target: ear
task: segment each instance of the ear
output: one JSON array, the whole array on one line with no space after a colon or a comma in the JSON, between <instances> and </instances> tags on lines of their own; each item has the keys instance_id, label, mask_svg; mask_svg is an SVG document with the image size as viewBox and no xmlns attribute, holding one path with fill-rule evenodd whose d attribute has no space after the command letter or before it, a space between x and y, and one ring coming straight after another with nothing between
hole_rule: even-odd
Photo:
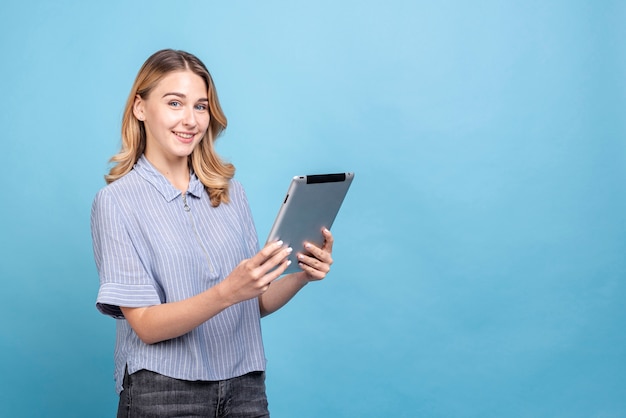
<instances>
[{"instance_id":1,"label":"ear","mask_svg":"<svg viewBox=\"0 0 626 418\"><path fill-rule=\"evenodd\" d=\"M140 121L144 121L145 119L145 112L144 114L145 107L145 103L143 99L138 95L137 96L136 94L135 99L133 106L133 113L136 118Z\"/></svg>"}]
</instances>

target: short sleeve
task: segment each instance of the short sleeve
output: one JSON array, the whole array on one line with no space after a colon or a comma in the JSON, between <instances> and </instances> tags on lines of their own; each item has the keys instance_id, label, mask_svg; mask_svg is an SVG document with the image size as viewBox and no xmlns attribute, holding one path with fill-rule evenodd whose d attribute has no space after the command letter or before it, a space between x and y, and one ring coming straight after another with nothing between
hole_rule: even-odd
<instances>
[{"instance_id":1,"label":"short sleeve","mask_svg":"<svg viewBox=\"0 0 626 418\"><path fill-rule=\"evenodd\" d=\"M105 187L97 195L93 203L91 213L91 226L94 254L100 281L100 285L96 305L99 311L115 318L124 318L119 306L132 307L150 306L162 303L156 283L150 276L137 249L138 243L133 241L124 212L113 195Z\"/></svg>"}]
</instances>

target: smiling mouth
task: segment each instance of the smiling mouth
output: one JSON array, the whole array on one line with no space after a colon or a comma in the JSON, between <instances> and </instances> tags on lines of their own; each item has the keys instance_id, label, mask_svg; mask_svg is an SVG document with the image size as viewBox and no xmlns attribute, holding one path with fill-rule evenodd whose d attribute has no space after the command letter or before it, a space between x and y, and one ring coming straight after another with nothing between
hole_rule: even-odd
<instances>
[{"instance_id":1,"label":"smiling mouth","mask_svg":"<svg viewBox=\"0 0 626 418\"><path fill-rule=\"evenodd\" d=\"M194 134L178 132L173 132L176 136L180 137L180 138L188 140L193 138L194 136Z\"/></svg>"}]
</instances>

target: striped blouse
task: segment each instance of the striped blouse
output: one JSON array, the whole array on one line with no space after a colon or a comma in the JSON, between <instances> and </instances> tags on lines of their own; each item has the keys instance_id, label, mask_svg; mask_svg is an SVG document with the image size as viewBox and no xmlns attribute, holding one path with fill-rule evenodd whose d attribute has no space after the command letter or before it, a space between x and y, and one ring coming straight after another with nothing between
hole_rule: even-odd
<instances>
[{"instance_id":1,"label":"striped blouse","mask_svg":"<svg viewBox=\"0 0 626 418\"><path fill-rule=\"evenodd\" d=\"M212 207L203 185L193 173L186 194L181 193L142 156L130 173L98 191L92 206L91 223L94 252L100 283L96 306L103 313L118 319L115 353L115 369L116 391L121 392L125 367L130 374L143 368L171 377L187 380L222 380L265 369L265 359L261 336L258 300L255 298L232 306L183 336L151 345L144 344L125 320L119 307L141 307L182 300L195 295L220 282L244 259L253 256L259 249L258 240L245 193L240 183L234 180L230 182L230 203Z\"/></svg>"}]
</instances>

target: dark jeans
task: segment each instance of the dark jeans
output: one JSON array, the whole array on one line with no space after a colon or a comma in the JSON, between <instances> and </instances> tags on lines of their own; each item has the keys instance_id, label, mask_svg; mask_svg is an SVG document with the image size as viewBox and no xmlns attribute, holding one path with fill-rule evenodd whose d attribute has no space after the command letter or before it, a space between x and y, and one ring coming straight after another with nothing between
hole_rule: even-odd
<instances>
[{"instance_id":1,"label":"dark jeans","mask_svg":"<svg viewBox=\"0 0 626 418\"><path fill-rule=\"evenodd\" d=\"M118 418L178 417L269 417L268 406L265 389L265 372L252 372L240 377L221 381L188 381L171 378L146 370L141 370L131 375L125 374L117 415Z\"/></svg>"}]
</instances>

